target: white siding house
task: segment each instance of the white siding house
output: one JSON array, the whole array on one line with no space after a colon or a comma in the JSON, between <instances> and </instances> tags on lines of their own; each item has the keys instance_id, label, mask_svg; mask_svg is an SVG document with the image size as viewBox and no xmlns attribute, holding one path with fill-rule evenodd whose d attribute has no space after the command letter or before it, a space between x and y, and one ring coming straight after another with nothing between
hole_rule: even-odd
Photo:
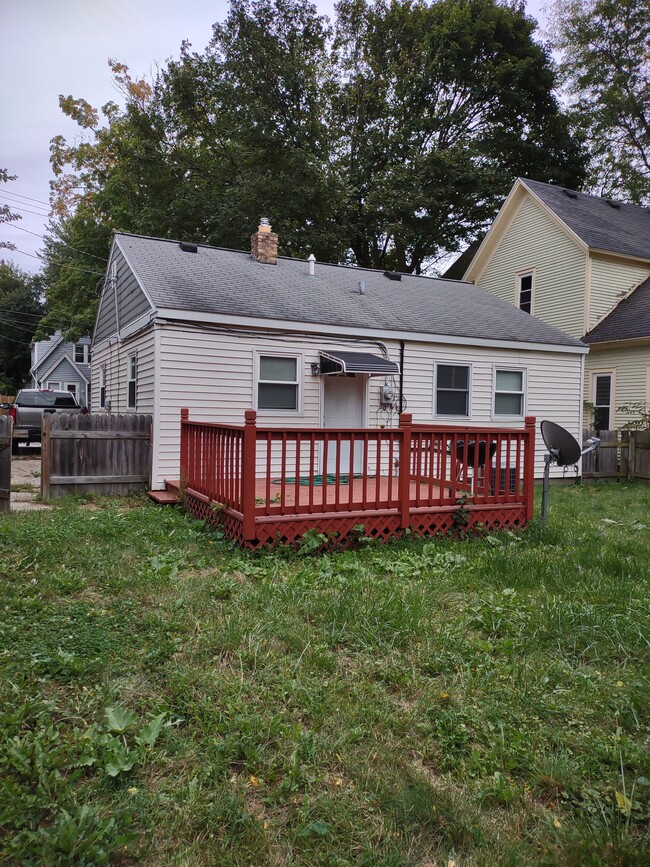
<instances>
[{"instance_id":1,"label":"white siding house","mask_svg":"<svg viewBox=\"0 0 650 867\"><path fill-rule=\"evenodd\" d=\"M584 356L587 346L470 284L286 259L273 252L273 234L262 228L253 239L254 258L249 253L116 233L93 339L93 411L152 413L154 419L152 484L155 489L179 477L180 410L188 406L192 419L241 424L246 409L257 409L260 425L284 427L396 427L400 410L413 413L413 422L523 428L525 415L553 419L579 437ZM543 474L543 447L538 441L536 475ZM340 376L324 375L333 363Z\"/></svg>"},{"instance_id":2,"label":"white siding house","mask_svg":"<svg viewBox=\"0 0 650 867\"><path fill-rule=\"evenodd\" d=\"M650 292L646 291L650 270L650 218L647 208L621 203L530 180L518 179L486 236L468 266L463 276L496 296L587 343L591 349L586 360L583 397L586 403L585 427L595 421L597 427L614 428L630 422L636 415L627 408L631 404L650 406L647 371L650 367ZM531 293L524 292L522 305L522 286Z\"/></svg>"}]
</instances>

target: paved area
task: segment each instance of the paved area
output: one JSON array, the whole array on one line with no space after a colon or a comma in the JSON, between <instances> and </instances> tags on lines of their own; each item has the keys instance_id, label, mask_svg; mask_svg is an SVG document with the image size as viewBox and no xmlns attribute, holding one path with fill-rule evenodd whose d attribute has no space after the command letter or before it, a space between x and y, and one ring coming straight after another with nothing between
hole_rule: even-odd
<instances>
[{"instance_id":1,"label":"paved area","mask_svg":"<svg viewBox=\"0 0 650 867\"><path fill-rule=\"evenodd\" d=\"M19 486L25 490L12 490L11 497L11 511L33 511L50 509L50 506L36 501L40 491L40 481L41 469L40 452L34 451L37 456L23 457L13 457L12 462L12 475L11 480L12 488Z\"/></svg>"}]
</instances>

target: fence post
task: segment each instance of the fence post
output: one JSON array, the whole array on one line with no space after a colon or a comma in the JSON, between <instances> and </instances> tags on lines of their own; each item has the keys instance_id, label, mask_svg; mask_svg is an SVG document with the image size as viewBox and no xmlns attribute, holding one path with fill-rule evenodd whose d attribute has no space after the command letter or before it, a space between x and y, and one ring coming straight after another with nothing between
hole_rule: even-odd
<instances>
[{"instance_id":1,"label":"fence post","mask_svg":"<svg viewBox=\"0 0 650 867\"><path fill-rule=\"evenodd\" d=\"M398 485L401 519L401 529L407 529L410 525L410 497L411 463L412 413L401 413L399 417L399 427L402 433L400 447L398 473Z\"/></svg>"},{"instance_id":2,"label":"fence post","mask_svg":"<svg viewBox=\"0 0 650 867\"><path fill-rule=\"evenodd\" d=\"M241 476L241 489L243 524L243 538L247 541L254 540L256 535L255 520L256 454L257 431L255 410L246 410L243 437Z\"/></svg>"},{"instance_id":3,"label":"fence post","mask_svg":"<svg viewBox=\"0 0 650 867\"><path fill-rule=\"evenodd\" d=\"M525 416L525 427L526 435L524 449L524 489L526 513L526 522L530 521L533 517L534 513L534 476L535 454L535 430L536 420L535 416Z\"/></svg>"},{"instance_id":4,"label":"fence post","mask_svg":"<svg viewBox=\"0 0 650 867\"><path fill-rule=\"evenodd\" d=\"M636 431L629 431L628 452L627 481L629 482L634 480L635 476L636 442Z\"/></svg>"},{"instance_id":5,"label":"fence post","mask_svg":"<svg viewBox=\"0 0 650 867\"><path fill-rule=\"evenodd\" d=\"M189 467L189 440L187 424L189 420L189 408L181 408L181 428L180 451L180 478L179 482L181 489L185 488L187 484Z\"/></svg>"},{"instance_id":6,"label":"fence post","mask_svg":"<svg viewBox=\"0 0 650 867\"><path fill-rule=\"evenodd\" d=\"M53 415L50 413L43 413L41 429L41 496L44 500L49 501L51 494L51 464L52 460L51 433Z\"/></svg>"},{"instance_id":7,"label":"fence post","mask_svg":"<svg viewBox=\"0 0 650 867\"><path fill-rule=\"evenodd\" d=\"M0 511L10 510L11 486L12 433L12 419L8 416L0 416Z\"/></svg>"}]
</instances>

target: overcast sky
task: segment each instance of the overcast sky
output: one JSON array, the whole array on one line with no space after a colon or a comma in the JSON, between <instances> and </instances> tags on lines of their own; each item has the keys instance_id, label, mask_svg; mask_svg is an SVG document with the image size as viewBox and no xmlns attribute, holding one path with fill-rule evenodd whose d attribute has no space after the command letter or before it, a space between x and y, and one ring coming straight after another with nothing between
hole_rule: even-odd
<instances>
[{"instance_id":1,"label":"overcast sky","mask_svg":"<svg viewBox=\"0 0 650 867\"><path fill-rule=\"evenodd\" d=\"M181 42L188 39L197 51L202 51L210 40L212 23L225 19L227 0L37 0L0 0L0 20L2 24L2 49L0 53L0 166L18 176L15 182L0 186L0 202L10 205L23 218L14 224L0 226L0 240L13 241L19 250L13 252L0 250L0 255L26 271L35 272L40 266L37 256L47 218L51 172L49 162L49 141L58 133L73 141L78 134L79 128L62 114L58 106L58 94L83 98L97 108L110 100L119 101L107 64L109 57L127 64L134 76L146 75L170 57L178 57ZM545 0L527 0L528 13L539 19ZM334 3L317 0L318 9L331 17Z\"/></svg>"}]
</instances>

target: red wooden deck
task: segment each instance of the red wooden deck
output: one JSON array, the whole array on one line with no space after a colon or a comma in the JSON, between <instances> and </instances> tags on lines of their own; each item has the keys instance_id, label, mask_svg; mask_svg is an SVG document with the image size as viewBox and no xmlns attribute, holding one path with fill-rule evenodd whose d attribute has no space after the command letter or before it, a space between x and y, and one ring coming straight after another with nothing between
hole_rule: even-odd
<instances>
[{"instance_id":1,"label":"red wooden deck","mask_svg":"<svg viewBox=\"0 0 650 867\"><path fill-rule=\"evenodd\" d=\"M412 426L410 414L401 415L399 429L285 429L257 427L255 412L247 411L245 426L235 426L191 421L185 409L181 421L181 477L184 502L195 516L223 526L227 535L247 547L296 542L310 528L327 534L342 547L361 532L382 541L409 531L421 535L461 530L521 527L532 517L533 490L534 418L527 416L525 429L423 426ZM319 472L324 466L334 470L324 477Z\"/></svg>"}]
</instances>

